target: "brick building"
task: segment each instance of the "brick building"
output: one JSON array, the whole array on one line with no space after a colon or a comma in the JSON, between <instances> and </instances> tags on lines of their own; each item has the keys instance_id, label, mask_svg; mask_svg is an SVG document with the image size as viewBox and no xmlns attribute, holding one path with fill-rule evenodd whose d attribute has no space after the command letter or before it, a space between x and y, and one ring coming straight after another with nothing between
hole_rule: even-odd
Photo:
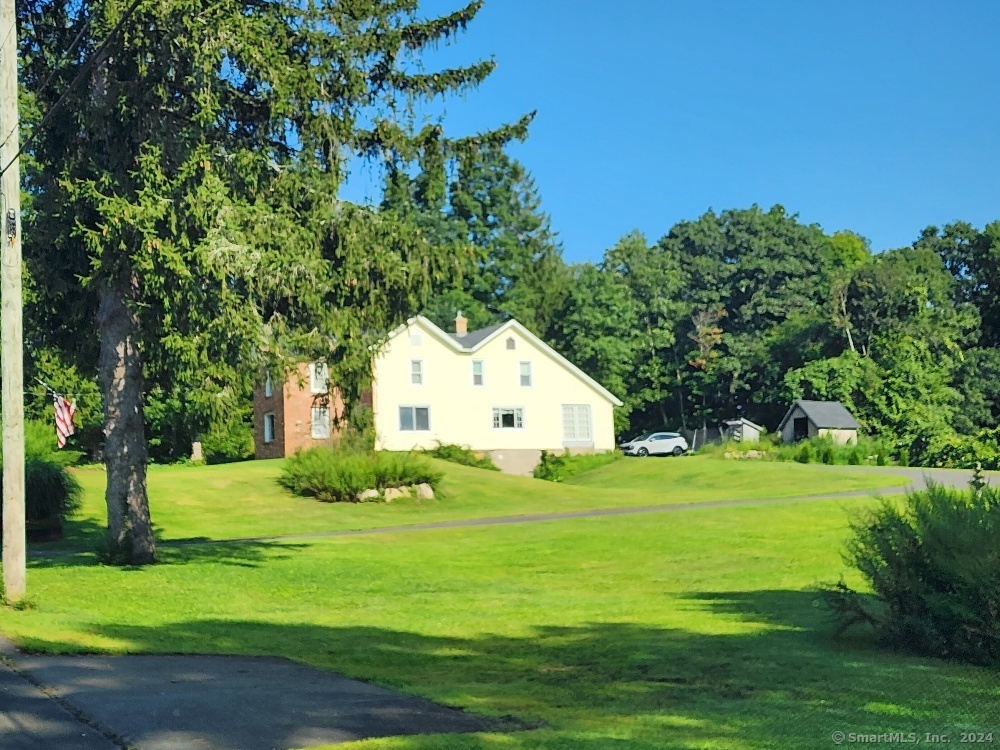
<instances>
[{"instance_id":1,"label":"brick building","mask_svg":"<svg viewBox=\"0 0 1000 750\"><path fill-rule=\"evenodd\" d=\"M323 363L301 363L282 384L272 383L270 376L254 392L254 421L255 457L259 459L291 456L298 450L324 445L332 445L336 437L336 424L344 414L344 405L338 389L329 387L327 366Z\"/></svg>"}]
</instances>

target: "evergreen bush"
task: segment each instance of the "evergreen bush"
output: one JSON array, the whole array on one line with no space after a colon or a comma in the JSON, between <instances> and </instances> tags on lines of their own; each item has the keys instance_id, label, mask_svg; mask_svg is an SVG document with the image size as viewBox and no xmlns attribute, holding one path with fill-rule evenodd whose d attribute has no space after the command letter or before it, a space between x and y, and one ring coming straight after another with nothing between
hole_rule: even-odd
<instances>
[{"instance_id":1,"label":"evergreen bush","mask_svg":"<svg viewBox=\"0 0 1000 750\"><path fill-rule=\"evenodd\" d=\"M380 452L368 453L321 447L298 452L287 460L279 480L280 484L296 494L313 497L323 502L358 502L360 493L373 488L381 493L388 488L426 483L436 490L443 475L438 471L421 454Z\"/></svg>"},{"instance_id":2,"label":"evergreen bush","mask_svg":"<svg viewBox=\"0 0 1000 750\"><path fill-rule=\"evenodd\" d=\"M81 488L78 482L67 470L67 466L77 461L83 454L78 451L57 449L56 437L53 424L29 421L25 423L25 520L31 522L62 520L79 507ZM0 512L2 512L2 474L0 474Z\"/></svg>"},{"instance_id":3,"label":"evergreen bush","mask_svg":"<svg viewBox=\"0 0 1000 750\"><path fill-rule=\"evenodd\" d=\"M842 580L824 591L824 597L843 628L859 623L870 623L883 643L917 653L987 665L1000 664L1000 534L1000 491L982 485L977 492L959 491L933 485L926 491L909 494L901 505L885 499L874 508L862 511L851 520L852 537L844 554L845 562L860 571L874 593L874 597L853 590Z\"/></svg>"}]
</instances>

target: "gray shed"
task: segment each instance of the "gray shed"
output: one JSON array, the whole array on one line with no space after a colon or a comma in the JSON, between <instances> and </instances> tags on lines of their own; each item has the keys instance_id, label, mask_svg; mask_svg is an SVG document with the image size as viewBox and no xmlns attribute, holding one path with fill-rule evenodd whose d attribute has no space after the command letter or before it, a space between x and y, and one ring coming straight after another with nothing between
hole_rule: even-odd
<instances>
[{"instance_id":1,"label":"gray shed","mask_svg":"<svg viewBox=\"0 0 1000 750\"><path fill-rule=\"evenodd\" d=\"M784 442L792 442L818 436L829 436L836 444L843 444L850 441L857 442L857 436L860 425L840 401L825 401L795 400L777 428Z\"/></svg>"}]
</instances>

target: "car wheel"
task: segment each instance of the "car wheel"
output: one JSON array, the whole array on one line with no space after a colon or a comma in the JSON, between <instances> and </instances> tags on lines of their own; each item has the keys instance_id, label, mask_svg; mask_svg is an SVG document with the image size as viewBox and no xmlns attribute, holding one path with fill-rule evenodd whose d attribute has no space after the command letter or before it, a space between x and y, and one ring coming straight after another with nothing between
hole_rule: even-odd
<instances>
[{"instance_id":1,"label":"car wheel","mask_svg":"<svg viewBox=\"0 0 1000 750\"><path fill-rule=\"evenodd\" d=\"M639 457L645 457L649 455L649 454L648 450L644 447L642 447L637 450L636 455Z\"/></svg>"},{"instance_id":2,"label":"car wheel","mask_svg":"<svg viewBox=\"0 0 1000 750\"><path fill-rule=\"evenodd\" d=\"M684 450L679 446L677 446L673 449L672 454L676 457L681 456L684 452Z\"/></svg>"}]
</instances>

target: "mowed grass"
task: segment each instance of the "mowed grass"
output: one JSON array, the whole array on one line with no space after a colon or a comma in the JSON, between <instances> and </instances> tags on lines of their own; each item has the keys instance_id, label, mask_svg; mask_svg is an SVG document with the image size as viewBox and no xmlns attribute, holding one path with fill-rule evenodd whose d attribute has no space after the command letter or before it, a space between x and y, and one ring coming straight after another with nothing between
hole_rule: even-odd
<instances>
[{"instance_id":1,"label":"mowed grass","mask_svg":"<svg viewBox=\"0 0 1000 750\"><path fill-rule=\"evenodd\" d=\"M869 500L844 499L752 506L703 508L663 513L297 541L216 544L162 549L162 564L140 569L103 568L84 555L31 560L28 583L35 610L0 609L0 629L26 648L54 651L229 653L285 656L498 718L521 731L391 738L338 746L360 750L651 750L655 748L829 748L831 732L931 732L959 737L960 731L1000 731L1000 679L996 672L876 651L864 632L838 641L810 588L842 574L838 552L846 535L845 511Z\"/></svg>"},{"instance_id":2,"label":"mowed grass","mask_svg":"<svg viewBox=\"0 0 1000 750\"><path fill-rule=\"evenodd\" d=\"M903 485L909 481L903 477L792 464L722 461L704 457L679 459L624 460L580 476L565 484L488 472L441 461L434 464L446 472L440 499L428 501L403 500L390 504L326 504L293 495L276 483L283 461L273 460L214 466L150 466L148 480L151 512L160 540L215 540L296 534L478 518L648 505L791 497L866 490ZM85 549L94 545L102 534L106 519L104 471L94 468L74 472L84 488L83 507L67 525L67 539L61 543L36 546L40 549L57 548Z\"/></svg>"}]
</instances>

